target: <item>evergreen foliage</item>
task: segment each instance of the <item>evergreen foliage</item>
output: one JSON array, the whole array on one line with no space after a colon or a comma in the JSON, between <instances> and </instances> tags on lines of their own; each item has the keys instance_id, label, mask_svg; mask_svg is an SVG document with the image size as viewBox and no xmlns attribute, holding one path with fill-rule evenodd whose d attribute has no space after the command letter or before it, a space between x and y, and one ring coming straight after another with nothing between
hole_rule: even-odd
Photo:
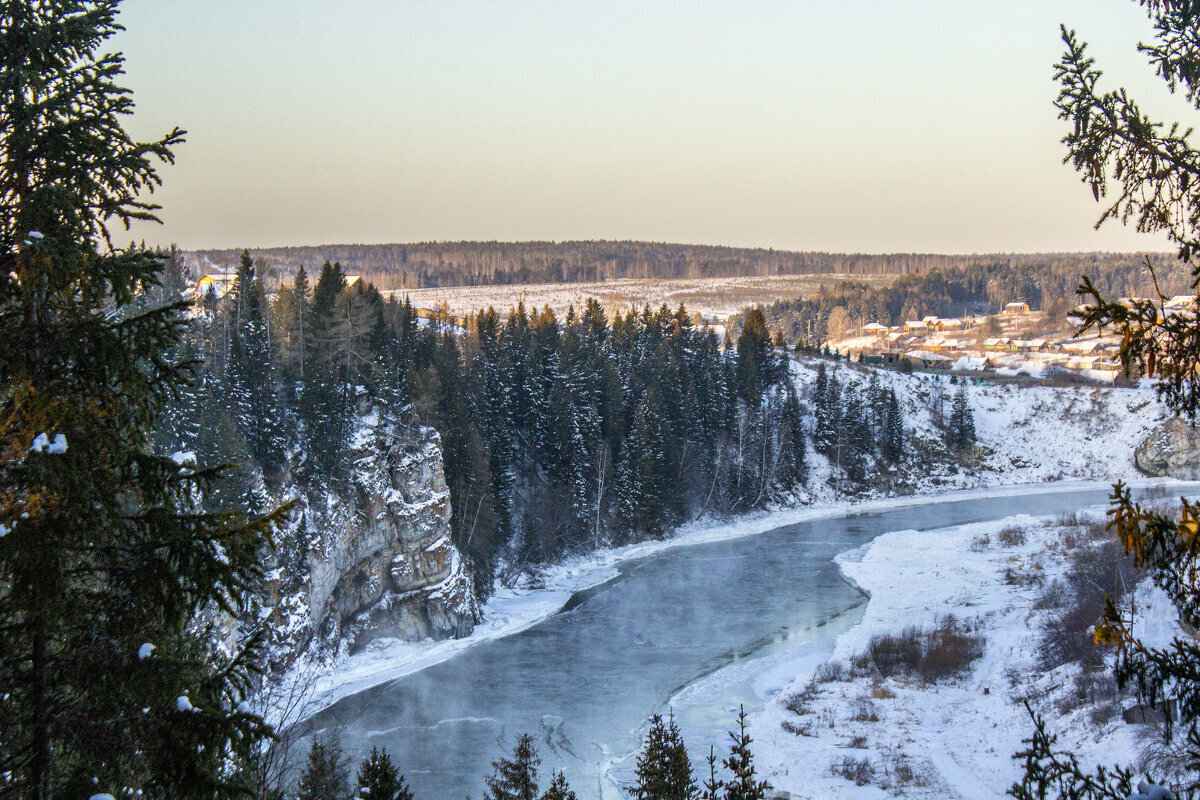
<instances>
[{"instance_id":1,"label":"evergreen foliage","mask_svg":"<svg viewBox=\"0 0 1200 800\"><path fill-rule=\"evenodd\" d=\"M699 791L681 733L672 715L666 722L660 715L656 714L650 718L650 727L643 741L643 747L637 761L636 782L628 791L637 800L694 800L698 797Z\"/></svg>"},{"instance_id":2,"label":"evergreen foliage","mask_svg":"<svg viewBox=\"0 0 1200 800\"><path fill-rule=\"evenodd\" d=\"M953 399L950 417L948 419L945 433L947 446L956 452L963 453L974 447L976 438L973 412L970 405L965 383L959 385Z\"/></svg>"},{"instance_id":3,"label":"evergreen foliage","mask_svg":"<svg viewBox=\"0 0 1200 800\"><path fill-rule=\"evenodd\" d=\"M349 796L349 783L350 773L349 762L343 752L339 738L335 733L324 737L313 738L304 769L301 775L297 790L297 800L346 800Z\"/></svg>"},{"instance_id":4,"label":"evergreen foliage","mask_svg":"<svg viewBox=\"0 0 1200 800\"><path fill-rule=\"evenodd\" d=\"M1072 125L1064 139L1069 161L1105 208L1098 224L1114 218L1141 231L1166 234L1178 247L1178 267L1190 272L1192 293L1200 300L1200 153L1187 141L1191 130L1150 120L1124 90L1099 92L1100 72L1074 32L1062 27L1065 51L1057 67L1059 117ZM1133 634L1133 620L1109 599L1095 634L1096 643L1117 647L1115 674L1119 687L1133 686L1151 708L1165 710L1168 719L1155 760L1169 773L1175 795L1192 797L1200 788L1200 648L1191 638L1177 638L1166 648L1148 648ZM1123 334L1122 360L1159 379L1160 397L1174 413L1193 420L1200 409L1200 323L1193 312L1166 312L1161 292L1147 300L1107 301L1098 283L1085 276L1078 290L1091 299L1084 311L1083 331L1110 326ZM1138 565L1149 567L1156 583L1171 597L1184 624L1200 625L1200 594L1193 579L1197 566L1198 506L1184 500L1178 517L1136 504L1126 486L1115 485L1108 523ZM1034 713L1035 730L1023 752L1024 776L1009 791L1016 798L1122 798L1132 796L1133 774L1120 768L1083 771L1073 754L1057 750L1043 720ZM1153 0L1143 3L1154 25L1156 41L1139 46L1172 91L1181 89L1194 107L1198 104L1197 81L1200 76L1200 9L1194 3ZM1164 796L1158 787L1146 786L1136 796ZM1157 279L1161 268L1146 260L1149 274Z\"/></svg>"},{"instance_id":5,"label":"evergreen foliage","mask_svg":"<svg viewBox=\"0 0 1200 800\"><path fill-rule=\"evenodd\" d=\"M553 774L551 783L546 790L541 796L541 800L576 800L576 795L570 788L562 772L556 770Z\"/></svg>"},{"instance_id":6,"label":"evergreen foliage","mask_svg":"<svg viewBox=\"0 0 1200 800\"><path fill-rule=\"evenodd\" d=\"M487 790L484 795L484 800L538 800L537 769L540 761L531 735L523 733L518 735L511 758L502 758L492 762L493 774L485 779Z\"/></svg>"},{"instance_id":7,"label":"evergreen foliage","mask_svg":"<svg viewBox=\"0 0 1200 800\"><path fill-rule=\"evenodd\" d=\"M356 778L357 788L356 797L362 800L413 800L413 795L402 776L391 760L386 750L381 751L373 747L370 756L361 764Z\"/></svg>"},{"instance_id":8,"label":"evergreen foliage","mask_svg":"<svg viewBox=\"0 0 1200 800\"><path fill-rule=\"evenodd\" d=\"M737 721L738 733L730 732L732 743L730 754L722 763L732 776L724 782L724 800L765 800L767 791L771 790L771 785L766 781L756 779L756 772L753 761L753 756L749 746L752 740L746 730L744 707L740 707Z\"/></svg>"},{"instance_id":9,"label":"evergreen foliage","mask_svg":"<svg viewBox=\"0 0 1200 800\"><path fill-rule=\"evenodd\" d=\"M243 769L269 730L258 717L237 709L250 687L260 640L251 634L225 655L214 650L208 623L217 611L236 615L260 574L258 557L283 512L252 519L237 510L206 514L198 503L221 472L151 454L151 435L164 407L192 390L191 349L181 341L181 305L153 301L166 296L163 255L111 247L110 224L154 219L155 206L138 195L159 185L155 162L170 161L182 130L152 142L135 142L122 130L122 117L132 112L131 94L119 86L123 58L98 50L118 30L115 0L25 0L0 7L0 330L0 577L0 792L35 799L110 794L181 798L234 798L247 790Z\"/></svg>"}]
</instances>

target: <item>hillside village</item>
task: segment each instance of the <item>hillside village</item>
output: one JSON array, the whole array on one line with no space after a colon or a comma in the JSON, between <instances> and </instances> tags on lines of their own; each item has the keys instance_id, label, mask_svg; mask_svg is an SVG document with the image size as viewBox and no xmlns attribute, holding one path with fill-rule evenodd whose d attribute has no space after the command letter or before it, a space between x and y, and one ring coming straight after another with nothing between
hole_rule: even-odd
<instances>
[{"instance_id":1,"label":"hillside village","mask_svg":"<svg viewBox=\"0 0 1200 800\"><path fill-rule=\"evenodd\" d=\"M930 316L889 327L873 321L851 331L850 335L827 345L840 354L870 363L916 370L984 373L1076 380L1092 383L1113 384L1125 378L1119 358L1121 339L1116 333L1074 335L1080 320L1072 314L1064 319L1049 318L1045 312L1032 310L1026 302L1009 302L999 314L953 318ZM1162 305L1163 314L1187 314L1195 307L1195 296L1185 295L1168 298ZM1133 298L1121 298L1127 306Z\"/></svg>"}]
</instances>

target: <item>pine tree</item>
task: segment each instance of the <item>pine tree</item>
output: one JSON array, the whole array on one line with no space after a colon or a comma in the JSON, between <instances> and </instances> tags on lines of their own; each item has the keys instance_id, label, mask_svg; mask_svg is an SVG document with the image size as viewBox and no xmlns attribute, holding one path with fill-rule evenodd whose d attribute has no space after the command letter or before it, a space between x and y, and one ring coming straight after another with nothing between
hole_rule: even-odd
<instances>
[{"instance_id":1,"label":"pine tree","mask_svg":"<svg viewBox=\"0 0 1200 800\"><path fill-rule=\"evenodd\" d=\"M355 797L364 800L413 800L413 795L402 776L391 760L386 750L381 751L373 747L370 756L361 764L356 778L357 790Z\"/></svg>"},{"instance_id":2,"label":"pine tree","mask_svg":"<svg viewBox=\"0 0 1200 800\"><path fill-rule=\"evenodd\" d=\"M268 730L259 718L238 709L258 656L256 639L225 655L215 650L204 622L217 609L235 613L260 575L257 557L280 514L248 521L239 511L204 515L194 501L218 474L152 455L149 435L164 404L190 383L190 369L173 360L184 324L180 303L139 309L137 299L161 285L162 256L141 249L113 250L107 224L153 219L155 206L135 198L159 184L155 161L169 161L182 131L145 144L126 136L120 118L133 110L129 92L119 87L122 58L96 52L117 30L115 0L23 0L0 10L0 223L0 428L5 432L0 457L0 720L0 773L6 776L5 792L34 799L134 792L153 797L218 798L238 796L246 789L242 769Z\"/></svg>"},{"instance_id":3,"label":"pine tree","mask_svg":"<svg viewBox=\"0 0 1200 800\"><path fill-rule=\"evenodd\" d=\"M746 730L744 707L739 707L738 722L738 731L729 733L732 743L730 755L721 762L732 775L724 784L724 800L765 800L766 794L772 787L767 781L756 780L756 773L749 745L753 742Z\"/></svg>"},{"instance_id":4,"label":"pine tree","mask_svg":"<svg viewBox=\"0 0 1200 800\"><path fill-rule=\"evenodd\" d=\"M540 760L533 742L532 736L523 733L518 736L511 759L502 758L492 762L493 774L485 779L487 790L484 795L484 800L538 800L537 769Z\"/></svg>"},{"instance_id":5,"label":"pine tree","mask_svg":"<svg viewBox=\"0 0 1200 800\"><path fill-rule=\"evenodd\" d=\"M305 766L298 785L297 800L349 800L349 763L342 750L339 737L334 733L326 737L313 738Z\"/></svg>"}]
</instances>

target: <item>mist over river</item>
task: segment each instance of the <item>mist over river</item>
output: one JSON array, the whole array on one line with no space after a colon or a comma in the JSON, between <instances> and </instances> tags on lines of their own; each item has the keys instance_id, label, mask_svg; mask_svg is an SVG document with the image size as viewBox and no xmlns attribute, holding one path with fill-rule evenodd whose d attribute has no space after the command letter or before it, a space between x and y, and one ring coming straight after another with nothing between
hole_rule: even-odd
<instances>
[{"instance_id":1,"label":"mist over river","mask_svg":"<svg viewBox=\"0 0 1200 800\"><path fill-rule=\"evenodd\" d=\"M842 578L832 558L887 531L933 529L1021 514L1048 515L1106 503L1108 489L1074 491L1013 494L981 499L941 500L885 511L849 514L787 525L753 536L676 548L620 564L618 577L574 595L558 613L520 633L480 644L424 670L344 698L312 720L318 729L341 726L343 747L356 759L374 746L387 748L419 799L436 800L481 796L491 761L509 752L519 732L532 732L542 759L541 774L547 784L551 769L561 769L580 798L621 798L619 786L628 782L648 714L674 709L694 760L707 755L709 743L722 753L739 703L754 711L809 665L821 662L831 651L838 634L858 621L867 598Z\"/></svg>"}]
</instances>

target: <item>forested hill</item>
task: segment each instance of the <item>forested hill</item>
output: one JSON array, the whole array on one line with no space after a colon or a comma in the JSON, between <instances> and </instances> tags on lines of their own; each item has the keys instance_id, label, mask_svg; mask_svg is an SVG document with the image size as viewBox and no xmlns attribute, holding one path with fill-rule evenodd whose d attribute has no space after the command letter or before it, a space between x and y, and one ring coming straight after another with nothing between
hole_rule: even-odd
<instances>
[{"instance_id":1,"label":"forested hill","mask_svg":"<svg viewBox=\"0 0 1200 800\"><path fill-rule=\"evenodd\" d=\"M570 241L564 242L434 242L407 244L344 244L253 249L249 252L286 280L303 264L311 274L325 261L338 262L347 273L359 275L382 290L474 285L576 282L630 278L653 279L760 276L787 274L909 274L985 265L1015 267L1025 265L1053 266L1078 274L1142 261L1139 255L1091 253L953 255L927 254L845 254L627 241ZM242 249L196 251L189 254L198 269L213 264L228 268L236 267Z\"/></svg>"}]
</instances>

